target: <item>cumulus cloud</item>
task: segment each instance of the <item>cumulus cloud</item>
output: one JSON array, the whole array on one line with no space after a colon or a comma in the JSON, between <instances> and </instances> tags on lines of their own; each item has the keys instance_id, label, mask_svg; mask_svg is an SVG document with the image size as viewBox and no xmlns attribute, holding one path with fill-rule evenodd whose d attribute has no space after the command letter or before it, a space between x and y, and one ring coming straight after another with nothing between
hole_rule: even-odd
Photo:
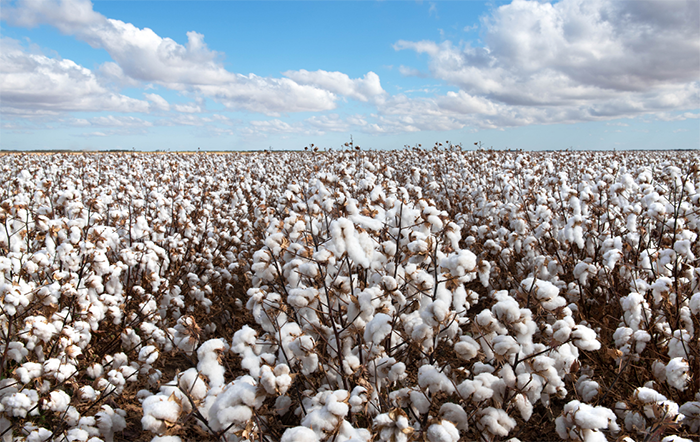
<instances>
[{"instance_id":1,"label":"cumulus cloud","mask_svg":"<svg viewBox=\"0 0 700 442\"><path fill-rule=\"evenodd\" d=\"M127 128L128 127L150 127L154 125L150 122L133 116L117 116L109 115L107 116L103 116L91 118L89 120L89 124L94 126ZM81 122L86 120L77 120Z\"/></svg>"},{"instance_id":2,"label":"cumulus cloud","mask_svg":"<svg viewBox=\"0 0 700 442\"><path fill-rule=\"evenodd\" d=\"M170 111L170 105L167 100L165 100L162 96L153 93L149 93L144 95L145 97L150 103L151 108L164 111Z\"/></svg>"},{"instance_id":3,"label":"cumulus cloud","mask_svg":"<svg viewBox=\"0 0 700 442\"><path fill-rule=\"evenodd\" d=\"M494 10L492 15L482 20L484 47L474 47L468 43L421 41L399 41L393 46L397 50L409 50L428 55L431 75L458 87L461 91L434 98L434 104L447 113L484 115L474 122L481 126L589 121L673 110L696 108L700 102L700 84L697 80L700 73L700 3L694 0L673 0L662 2L614 2L607 0L565 0L555 3L515 0Z\"/></svg>"},{"instance_id":4,"label":"cumulus cloud","mask_svg":"<svg viewBox=\"0 0 700 442\"><path fill-rule=\"evenodd\" d=\"M373 72L369 72L362 78L352 79L346 74L339 72L329 72L322 70L312 72L306 70L288 71L282 74L300 84L314 86L341 95L364 102L371 101L385 96L386 93L381 86L379 76Z\"/></svg>"},{"instance_id":5,"label":"cumulus cloud","mask_svg":"<svg viewBox=\"0 0 700 442\"><path fill-rule=\"evenodd\" d=\"M90 0L46 0L42 1L18 0L14 6L3 7L2 18L15 26L31 27L43 24L52 25L64 34L73 35L94 47L106 50L114 61L101 66L102 75L119 84L126 84L130 81L152 82L177 91L193 91L212 98L235 110L240 109L272 115L288 112L321 111L334 109L338 94L365 101L382 92L378 76L371 71L362 79L351 80L345 74L320 71L311 73L305 71L291 72L288 78L270 78L238 74L227 71L221 61L223 55L208 48L201 33L192 31L187 33L187 43L182 45L169 38L163 38L148 28L139 28L130 23L108 18L94 11ZM333 80L341 80L338 85Z\"/></svg>"},{"instance_id":6,"label":"cumulus cloud","mask_svg":"<svg viewBox=\"0 0 700 442\"><path fill-rule=\"evenodd\" d=\"M192 103L188 103L184 104L175 104L173 107L176 111L184 113L198 113L202 112L202 110L200 106Z\"/></svg>"},{"instance_id":7,"label":"cumulus cloud","mask_svg":"<svg viewBox=\"0 0 700 442\"><path fill-rule=\"evenodd\" d=\"M338 114L330 114L328 115L312 116L305 121L312 126L322 131L337 132L345 132L349 130L352 123L349 121L342 120Z\"/></svg>"},{"instance_id":8,"label":"cumulus cloud","mask_svg":"<svg viewBox=\"0 0 700 442\"><path fill-rule=\"evenodd\" d=\"M132 98L112 92L103 86L92 71L70 60L50 57L39 53L29 53L18 41L4 37L1 42L3 50L0 54L0 93L4 112L17 113L23 111L30 114L39 114L43 112L80 111L144 112L148 110L148 102Z\"/></svg>"},{"instance_id":9,"label":"cumulus cloud","mask_svg":"<svg viewBox=\"0 0 700 442\"><path fill-rule=\"evenodd\" d=\"M274 134L283 135L283 137L291 135L303 135L314 136L321 135L323 132L307 125L302 122L288 123L279 119L268 120L250 121L248 127L241 130L241 134L247 137L254 137L265 136Z\"/></svg>"}]
</instances>

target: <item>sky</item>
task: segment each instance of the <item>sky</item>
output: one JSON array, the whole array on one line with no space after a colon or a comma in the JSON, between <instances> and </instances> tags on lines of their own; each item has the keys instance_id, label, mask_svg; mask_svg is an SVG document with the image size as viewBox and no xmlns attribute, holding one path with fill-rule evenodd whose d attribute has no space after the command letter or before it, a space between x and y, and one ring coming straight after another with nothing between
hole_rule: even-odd
<instances>
[{"instance_id":1,"label":"sky","mask_svg":"<svg viewBox=\"0 0 700 442\"><path fill-rule=\"evenodd\" d=\"M476 142L495 149L560 150L698 149L700 145L700 0L424 1L180 1L0 0L0 150L70 149L79 150L294 150L314 144L322 149L338 149L351 140L364 149L389 149L449 142L473 149Z\"/></svg>"}]
</instances>

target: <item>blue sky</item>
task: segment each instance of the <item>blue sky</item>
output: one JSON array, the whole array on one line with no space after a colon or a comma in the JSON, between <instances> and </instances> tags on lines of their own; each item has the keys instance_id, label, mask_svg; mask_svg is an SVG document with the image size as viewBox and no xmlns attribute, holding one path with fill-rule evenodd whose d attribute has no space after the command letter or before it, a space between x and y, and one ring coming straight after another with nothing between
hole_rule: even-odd
<instances>
[{"instance_id":1,"label":"blue sky","mask_svg":"<svg viewBox=\"0 0 700 442\"><path fill-rule=\"evenodd\" d=\"M471 147L476 140L498 149L697 149L700 145L700 3L696 0L623 1L597 0L525 1L253 1L154 1L0 0L0 148L10 150L53 149L220 150L299 149L310 144L336 149L351 138L364 148L385 149L449 141Z\"/></svg>"}]
</instances>

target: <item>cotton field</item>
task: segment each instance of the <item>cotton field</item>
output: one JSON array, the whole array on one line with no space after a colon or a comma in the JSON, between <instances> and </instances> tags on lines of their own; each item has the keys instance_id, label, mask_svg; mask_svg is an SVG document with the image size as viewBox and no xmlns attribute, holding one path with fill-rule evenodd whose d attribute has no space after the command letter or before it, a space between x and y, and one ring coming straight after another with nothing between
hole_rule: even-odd
<instances>
[{"instance_id":1,"label":"cotton field","mask_svg":"<svg viewBox=\"0 0 700 442\"><path fill-rule=\"evenodd\" d=\"M697 152L467 152L448 144L428 150L231 154L10 154L0 157L0 270L5 277L0 282L0 439L4 441L253 441L312 442L427 441L434 442L528 440L663 442L696 440L700 431L700 255L700 172Z\"/></svg>"}]
</instances>

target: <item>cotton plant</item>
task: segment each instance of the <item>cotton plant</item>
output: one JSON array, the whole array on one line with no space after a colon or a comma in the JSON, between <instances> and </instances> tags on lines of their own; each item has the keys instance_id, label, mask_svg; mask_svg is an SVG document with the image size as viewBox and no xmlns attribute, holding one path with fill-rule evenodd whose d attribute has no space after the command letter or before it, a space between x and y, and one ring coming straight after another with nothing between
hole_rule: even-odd
<instances>
[{"instance_id":1,"label":"cotton plant","mask_svg":"<svg viewBox=\"0 0 700 442\"><path fill-rule=\"evenodd\" d=\"M193 423L213 438L298 441L391 439L414 440L504 439L529 429L546 408L563 410L548 429L561 429L564 439L614 437L617 424L631 440L651 433L661 440L686 440L698 427L697 367L700 296L698 292L698 170L688 153L470 152L450 144L388 152L357 151L315 152L311 163L294 153L238 155L7 155L0 159L4 186L0 191L0 351L4 376L0 389L0 434L20 440L115 440L128 422L148 440L187 440ZM112 402L136 401L142 413L120 411Z\"/></svg>"}]
</instances>

